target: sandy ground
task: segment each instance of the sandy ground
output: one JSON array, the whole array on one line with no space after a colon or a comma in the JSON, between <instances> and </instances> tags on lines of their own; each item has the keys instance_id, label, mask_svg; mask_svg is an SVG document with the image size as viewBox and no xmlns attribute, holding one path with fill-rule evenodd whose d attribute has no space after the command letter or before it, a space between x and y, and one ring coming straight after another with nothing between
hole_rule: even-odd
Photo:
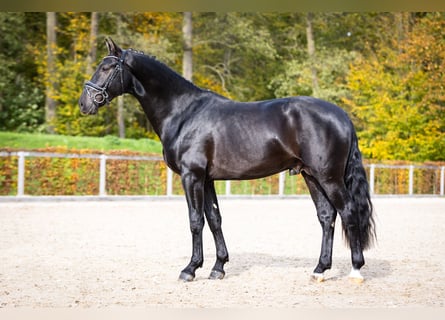
<instances>
[{"instance_id":1,"label":"sandy ground","mask_svg":"<svg viewBox=\"0 0 445 320\"><path fill-rule=\"evenodd\" d=\"M367 307L443 307L445 299L445 198L376 198L374 202L377 214L378 245L365 253L366 265L361 270L366 279L361 286L350 282L347 277L350 270L350 253L343 243L338 219L336 233L333 264L324 283L316 283L309 279L318 259L321 231L310 199L278 200L244 200L222 199L220 203L223 217L223 228L230 256L230 262L226 264L226 279L215 281L206 279L215 260L213 239L207 225L204 234L204 265L192 283L182 283L177 280L180 270L188 263L191 250L191 236L189 230L185 201L51 202L0 202L0 306L4 308L21 307L193 307L332 307L336 308Z\"/></svg>"}]
</instances>

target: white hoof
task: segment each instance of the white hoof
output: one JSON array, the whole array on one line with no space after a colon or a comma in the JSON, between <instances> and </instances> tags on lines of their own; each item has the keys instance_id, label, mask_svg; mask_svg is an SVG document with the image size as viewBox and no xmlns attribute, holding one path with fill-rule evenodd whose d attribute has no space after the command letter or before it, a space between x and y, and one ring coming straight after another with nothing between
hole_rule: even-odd
<instances>
[{"instance_id":1,"label":"white hoof","mask_svg":"<svg viewBox=\"0 0 445 320\"><path fill-rule=\"evenodd\" d=\"M311 279L319 283L324 282L325 278L324 279L324 274L322 273L313 273Z\"/></svg>"},{"instance_id":2,"label":"white hoof","mask_svg":"<svg viewBox=\"0 0 445 320\"><path fill-rule=\"evenodd\" d=\"M357 269L352 269L349 275L349 279L354 282L357 283L363 283L364 279L359 270Z\"/></svg>"}]
</instances>

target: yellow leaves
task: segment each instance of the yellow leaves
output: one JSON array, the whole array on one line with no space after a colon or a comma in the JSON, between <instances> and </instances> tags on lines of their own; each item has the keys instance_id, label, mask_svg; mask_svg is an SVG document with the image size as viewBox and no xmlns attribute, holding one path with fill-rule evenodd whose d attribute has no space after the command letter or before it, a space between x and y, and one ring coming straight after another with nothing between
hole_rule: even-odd
<instances>
[{"instance_id":1,"label":"yellow leaves","mask_svg":"<svg viewBox=\"0 0 445 320\"><path fill-rule=\"evenodd\" d=\"M144 34L158 35L163 34L176 34L178 30L181 30L182 24L182 13L160 12L145 12L133 16L133 25L136 32Z\"/></svg>"},{"instance_id":2,"label":"yellow leaves","mask_svg":"<svg viewBox=\"0 0 445 320\"><path fill-rule=\"evenodd\" d=\"M221 83L214 80L208 77L207 77L201 73L195 73L194 76L194 83L200 87L210 90L230 98L230 93L223 87Z\"/></svg>"},{"instance_id":3,"label":"yellow leaves","mask_svg":"<svg viewBox=\"0 0 445 320\"><path fill-rule=\"evenodd\" d=\"M385 47L380 49L375 56L368 59L358 59L351 67L348 82L351 96L348 100L344 100L350 107L355 118L359 120L361 132L359 132L360 144L365 157L382 160L393 159L400 159L420 161L427 160L445 160L445 123L442 108L437 106L445 104L443 88L443 84L445 80L443 68L445 61L445 39L442 32L435 33L428 30L440 30L432 26L445 27L443 19L435 20L428 15L423 22L417 23L412 33L408 34L406 41L400 44L398 50Z\"/></svg>"},{"instance_id":4,"label":"yellow leaves","mask_svg":"<svg viewBox=\"0 0 445 320\"><path fill-rule=\"evenodd\" d=\"M61 33L66 37L72 39L72 44L70 48L71 52L67 52L65 48L60 54L71 54L74 59L78 59L78 55L85 56L89 49L90 19L88 14L76 12L68 12L66 13L61 13L61 20L66 21L67 25L62 28L59 28L59 33Z\"/></svg>"}]
</instances>

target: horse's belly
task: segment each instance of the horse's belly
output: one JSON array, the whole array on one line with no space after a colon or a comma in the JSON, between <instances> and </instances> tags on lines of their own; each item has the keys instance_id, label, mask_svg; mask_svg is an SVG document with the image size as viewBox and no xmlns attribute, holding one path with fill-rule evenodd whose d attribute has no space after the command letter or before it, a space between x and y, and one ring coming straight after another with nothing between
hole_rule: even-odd
<instances>
[{"instance_id":1,"label":"horse's belly","mask_svg":"<svg viewBox=\"0 0 445 320\"><path fill-rule=\"evenodd\" d=\"M248 157L234 157L232 158L225 156L224 159L219 158L212 162L208 169L208 173L211 178L215 180L239 180L260 178L272 175L293 167L297 165L299 161L297 158L289 156L277 157L267 157L263 158L254 156Z\"/></svg>"}]
</instances>

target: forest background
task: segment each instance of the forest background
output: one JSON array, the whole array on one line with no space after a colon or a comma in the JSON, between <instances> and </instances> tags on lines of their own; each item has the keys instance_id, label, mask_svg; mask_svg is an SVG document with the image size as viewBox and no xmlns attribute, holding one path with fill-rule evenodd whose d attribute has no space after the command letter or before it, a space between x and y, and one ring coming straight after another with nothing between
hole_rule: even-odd
<instances>
[{"instance_id":1,"label":"forest background","mask_svg":"<svg viewBox=\"0 0 445 320\"><path fill-rule=\"evenodd\" d=\"M198 85L239 101L262 100L294 95L310 95L336 103L349 113L358 131L360 146L365 158L380 160L445 161L445 13L434 12L426 13L405 12L401 13L264 13L210 12L188 13L143 12L135 13L26 12L16 13L0 12L0 112L0 131L44 133L79 136L115 136L131 138L156 138L150 126L135 99L128 95L115 100L95 117L81 117L77 103L84 81L88 79L101 59L107 54L104 40L108 35L124 48L132 47L154 56Z\"/></svg>"}]
</instances>

